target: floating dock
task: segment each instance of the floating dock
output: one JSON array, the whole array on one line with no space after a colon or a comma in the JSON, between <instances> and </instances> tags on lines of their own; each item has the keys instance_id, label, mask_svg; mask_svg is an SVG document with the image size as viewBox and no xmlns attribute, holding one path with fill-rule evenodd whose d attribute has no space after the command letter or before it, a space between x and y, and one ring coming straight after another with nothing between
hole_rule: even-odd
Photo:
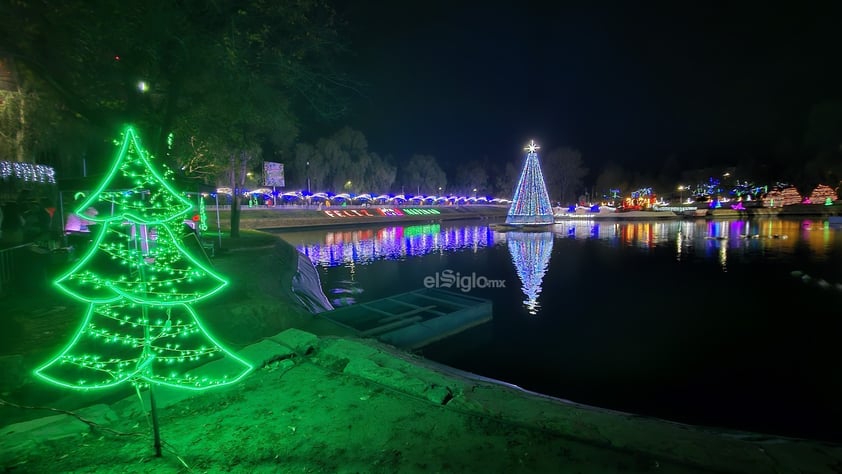
<instances>
[{"instance_id":1,"label":"floating dock","mask_svg":"<svg viewBox=\"0 0 842 474\"><path fill-rule=\"evenodd\" d=\"M434 288L425 288L410 292L399 294L369 302L356 304L319 314L336 323L354 330L358 336L376 338L381 341L406 350L414 350L492 320L492 301L467 295L463 293Z\"/></svg>"}]
</instances>

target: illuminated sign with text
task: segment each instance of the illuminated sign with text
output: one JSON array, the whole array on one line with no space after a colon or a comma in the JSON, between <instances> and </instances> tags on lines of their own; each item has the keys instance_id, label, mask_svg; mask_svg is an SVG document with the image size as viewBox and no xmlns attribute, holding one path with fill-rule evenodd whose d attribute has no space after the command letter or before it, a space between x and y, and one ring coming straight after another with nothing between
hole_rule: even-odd
<instances>
[{"instance_id":1,"label":"illuminated sign with text","mask_svg":"<svg viewBox=\"0 0 842 474\"><path fill-rule=\"evenodd\" d=\"M366 209L338 210L328 210L322 211L327 216L332 218L363 217L402 217L406 215L418 216L419 215L439 215L440 211L436 209L428 209L408 208L404 209L392 208L376 208L377 214L373 213Z\"/></svg>"}]
</instances>

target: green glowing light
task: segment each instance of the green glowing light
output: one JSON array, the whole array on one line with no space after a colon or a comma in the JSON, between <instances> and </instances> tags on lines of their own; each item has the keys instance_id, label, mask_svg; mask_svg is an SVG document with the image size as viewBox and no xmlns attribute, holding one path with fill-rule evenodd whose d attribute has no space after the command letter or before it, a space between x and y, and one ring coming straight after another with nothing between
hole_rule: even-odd
<instances>
[{"instance_id":1,"label":"green glowing light","mask_svg":"<svg viewBox=\"0 0 842 474\"><path fill-rule=\"evenodd\" d=\"M200 390L236 382L253 370L251 365L222 346L201 324L198 315L189 304L217 294L228 282L191 253L181 242L184 215L192 209L192 203L170 185L172 173L156 171L132 128L127 128L114 165L98 188L80 204L76 212L80 213L89 207L97 207L101 213L88 219L99 224L93 243L69 271L58 277L53 284L76 300L89 304L82 323L65 348L34 372L42 379L62 387L87 390L111 387L126 382L139 386L154 384L193 390ZM203 376L196 366L222 356L233 361L231 374Z\"/></svg>"},{"instance_id":2,"label":"green glowing light","mask_svg":"<svg viewBox=\"0 0 842 474\"><path fill-rule=\"evenodd\" d=\"M204 200L200 194L199 199L199 214L200 218L199 223L199 229L203 232L208 230L207 219L206 208Z\"/></svg>"},{"instance_id":3,"label":"green glowing light","mask_svg":"<svg viewBox=\"0 0 842 474\"><path fill-rule=\"evenodd\" d=\"M141 146L133 128L129 127L125 130L123 140L115 162L97 189L77 207L76 213L81 215L88 207L95 206L103 207L103 202L111 206L112 213L100 212L99 216L85 217L90 221L101 223L109 221L129 221L145 224L155 224L179 219L189 213L192 207L191 201L174 189L171 184L173 174L172 170L165 170L164 174L159 173L151 164L149 156ZM156 194L152 197L150 188L160 187Z\"/></svg>"}]
</instances>

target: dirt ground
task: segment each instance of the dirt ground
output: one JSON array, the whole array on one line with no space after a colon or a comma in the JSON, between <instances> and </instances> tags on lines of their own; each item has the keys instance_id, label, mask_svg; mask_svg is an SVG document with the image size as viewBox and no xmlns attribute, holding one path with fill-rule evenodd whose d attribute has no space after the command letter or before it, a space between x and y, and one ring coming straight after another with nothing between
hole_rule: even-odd
<instances>
[{"instance_id":1,"label":"dirt ground","mask_svg":"<svg viewBox=\"0 0 842 474\"><path fill-rule=\"evenodd\" d=\"M260 367L242 383L197 394L156 390L163 456L154 456L146 393L78 410L72 414L53 415L56 420L16 432L0 431L0 446L6 472L151 473L221 472L418 473L552 473L693 473L722 472L727 473L840 472L841 447L795 440L774 439L742 433L724 433L576 405L459 375L380 344L348 338L321 337L291 329L241 351Z\"/></svg>"},{"instance_id":2,"label":"dirt ground","mask_svg":"<svg viewBox=\"0 0 842 474\"><path fill-rule=\"evenodd\" d=\"M100 397L82 393L67 395L28 379L29 369L63 342L79 323L79 306L55 296L38 292L6 298L4 315L13 329L4 336L4 357L17 374L4 368L4 386L0 412L0 459L6 472L175 473L187 472L298 473L430 473L553 473L687 473L691 472L760 473L842 473L842 446L732 432L718 432L572 404L471 377L371 341L357 339L300 309L289 292L296 252L271 236L255 236L212 259L217 270L235 282L218 299L197 309L216 336L259 367L241 383L186 396L164 390L156 391L163 456L154 455L146 391L135 395L129 387Z\"/></svg>"},{"instance_id":3,"label":"dirt ground","mask_svg":"<svg viewBox=\"0 0 842 474\"><path fill-rule=\"evenodd\" d=\"M50 442L7 468L7 472L79 472L102 473L146 472L317 472L332 473L471 472L694 472L674 466L659 466L658 461L644 456L613 453L565 438L551 431L541 432L490 416L482 416L433 404L428 400L410 396L394 389L331 371L306 360L286 370L276 367L264 368L236 387L206 393L160 410L161 436L165 443L163 457L155 458L148 424L137 408L118 411L117 420L108 426L109 430L93 429L90 433Z\"/></svg>"}]
</instances>

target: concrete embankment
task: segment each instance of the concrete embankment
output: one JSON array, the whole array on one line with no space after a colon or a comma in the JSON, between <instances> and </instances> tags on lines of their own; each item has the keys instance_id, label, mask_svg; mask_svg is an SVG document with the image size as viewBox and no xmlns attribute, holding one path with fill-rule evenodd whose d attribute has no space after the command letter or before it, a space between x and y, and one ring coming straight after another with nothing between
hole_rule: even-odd
<instances>
[{"instance_id":1,"label":"concrete embankment","mask_svg":"<svg viewBox=\"0 0 842 474\"><path fill-rule=\"evenodd\" d=\"M707 209L703 215L695 217L714 218L782 218L797 217L826 218L830 216L835 216L842 215L842 204L834 204L832 205L802 204L795 204L782 207L750 207L743 209L720 208L718 209Z\"/></svg>"},{"instance_id":2,"label":"concrete embankment","mask_svg":"<svg viewBox=\"0 0 842 474\"><path fill-rule=\"evenodd\" d=\"M293 472L339 472L634 472L775 474L780 473L835 473L842 459L839 445L802 440L702 428L586 406L547 397L459 373L368 340L321 337L292 328L242 349L239 354L257 369L235 387L200 393L161 387L156 394L167 454L153 458L142 420L146 409L134 394L118 401L4 427L0 439L0 461L8 472ZM226 359L202 366L209 371L225 371Z\"/></svg>"},{"instance_id":3,"label":"concrete embankment","mask_svg":"<svg viewBox=\"0 0 842 474\"><path fill-rule=\"evenodd\" d=\"M321 209L287 208L243 208L240 223L241 229L269 229L334 226L354 226L372 224L422 222L469 219L493 219L504 218L508 211L508 206L476 205L468 206L406 206L398 208L374 207L335 207ZM219 215L222 230L228 230L230 223L230 210L220 210ZM212 230L215 226L211 214L215 211L208 211Z\"/></svg>"}]
</instances>

